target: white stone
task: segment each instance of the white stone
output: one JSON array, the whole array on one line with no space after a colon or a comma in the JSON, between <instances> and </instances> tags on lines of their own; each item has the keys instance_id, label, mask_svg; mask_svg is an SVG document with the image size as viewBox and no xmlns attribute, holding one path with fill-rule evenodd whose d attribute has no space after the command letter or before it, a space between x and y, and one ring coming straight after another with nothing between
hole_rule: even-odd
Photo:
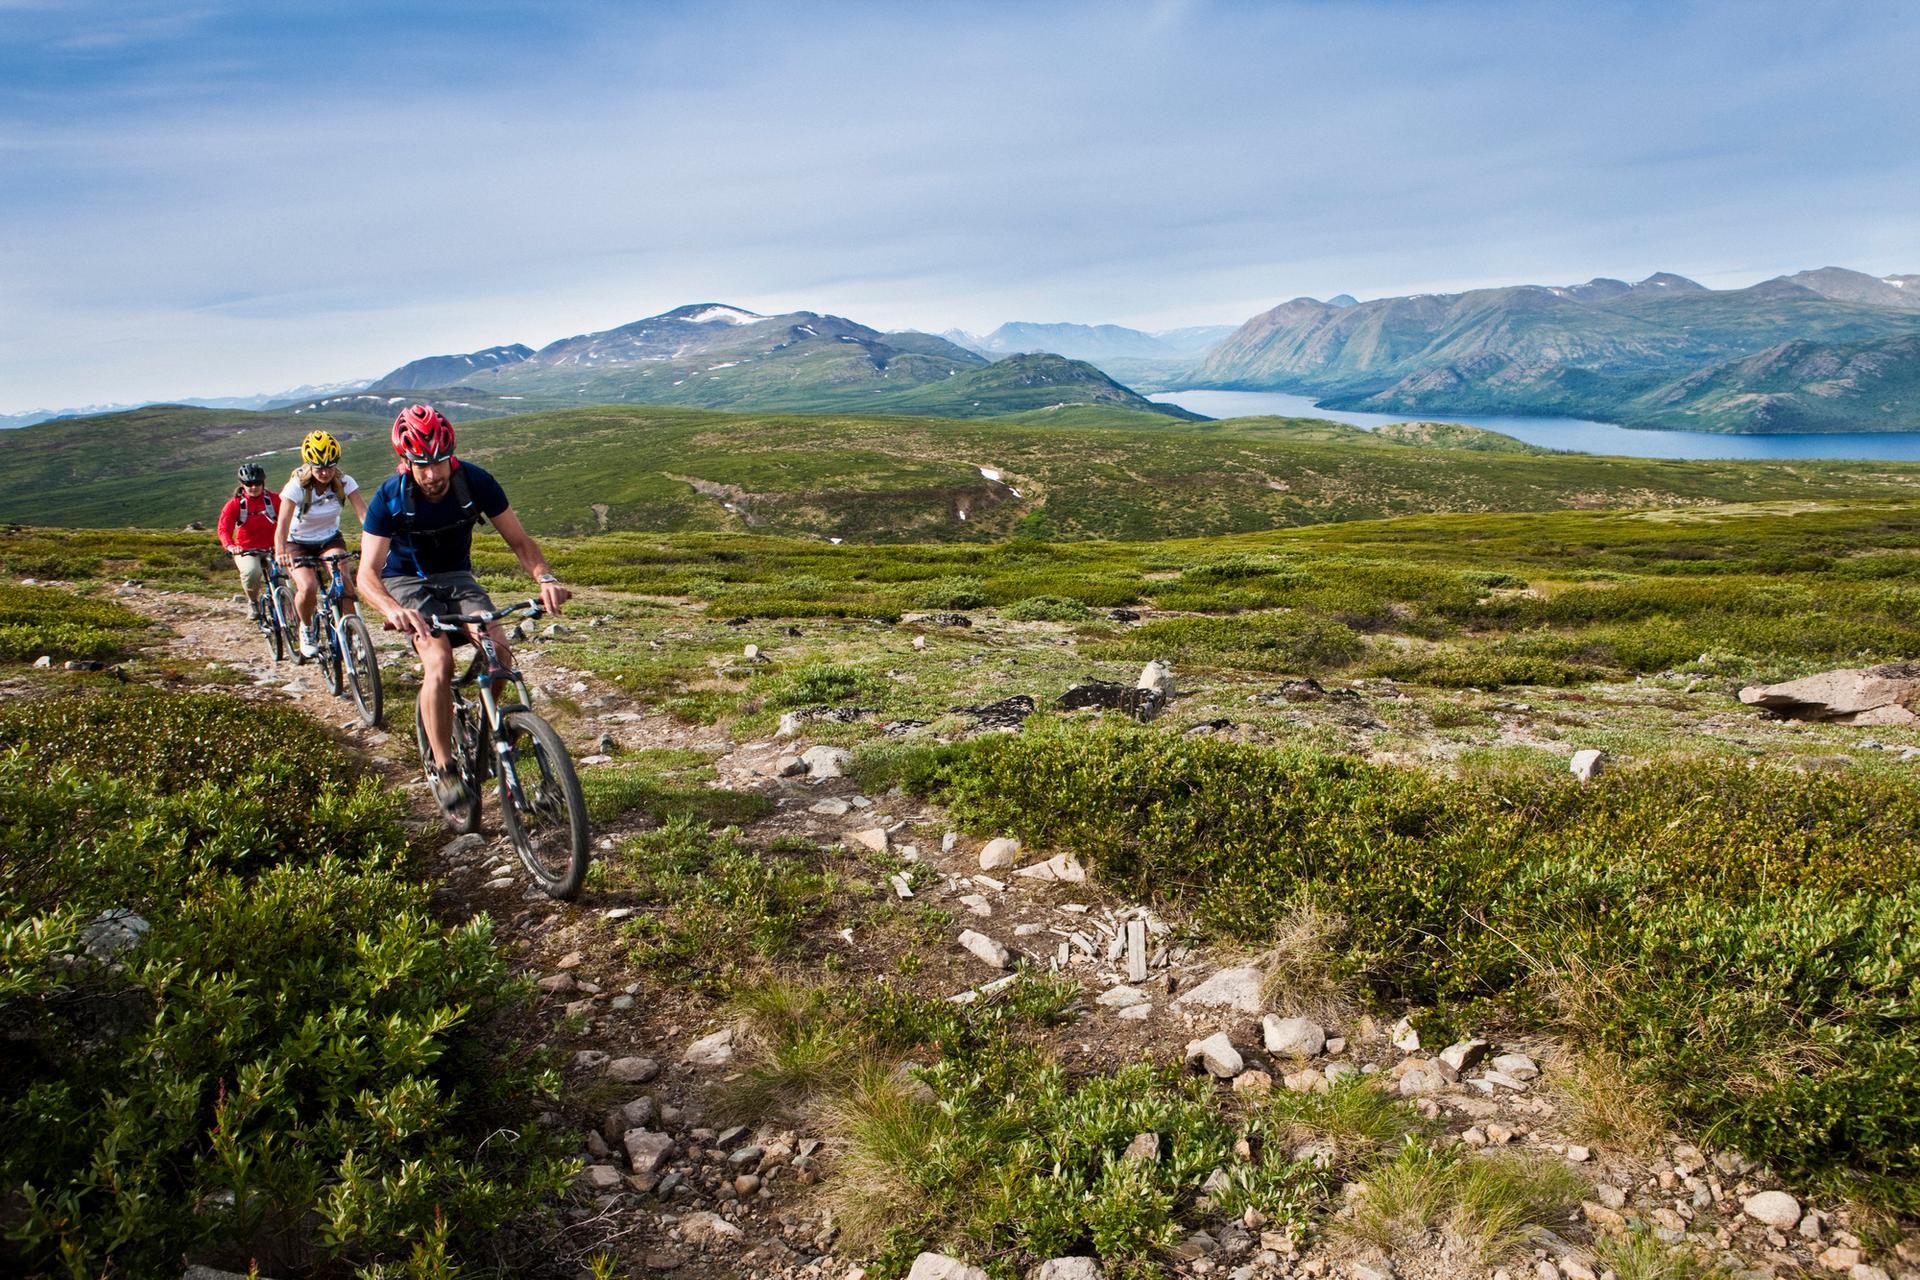
<instances>
[{"instance_id":1,"label":"white stone","mask_svg":"<svg viewBox=\"0 0 1920 1280\"><path fill-rule=\"evenodd\" d=\"M1135 987L1122 985L1108 989L1095 997L1095 1002L1102 1006L1119 1009L1125 1009L1148 1002L1149 998L1143 991Z\"/></svg>"},{"instance_id":2,"label":"white stone","mask_svg":"<svg viewBox=\"0 0 1920 1280\"><path fill-rule=\"evenodd\" d=\"M1574 754L1570 762L1570 772L1583 783L1590 781L1603 771L1604 763L1603 753L1596 749L1583 749Z\"/></svg>"},{"instance_id":3,"label":"white stone","mask_svg":"<svg viewBox=\"0 0 1920 1280\"><path fill-rule=\"evenodd\" d=\"M1496 1056L1492 1062L1492 1069L1515 1080L1524 1081L1536 1078L1540 1073L1539 1067L1531 1057L1523 1054L1511 1053Z\"/></svg>"},{"instance_id":4,"label":"white stone","mask_svg":"<svg viewBox=\"0 0 1920 1280\"><path fill-rule=\"evenodd\" d=\"M1416 1052L1422 1045L1418 1031L1413 1027L1409 1018L1403 1016L1392 1028L1389 1033L1390 1043L1406 1052Z\"/></svg>"},{"instance_id":5,"label":"white stone","mask_svg":"<svg viewBox=\"0 0 1920 1280\"><path fill-rule=\"evenodd\" d=\"M630 1164L634 1172L643 1174L655 1171L668 1161L676 1145L669 1135L644 1128L637 1128L626 1132L623 1136L623 1145L627 1152Z\"/></svg>"},{"instance_id":6,"label":"white stone","mask_svg":"<svg viewBox=\"0 0 1920 1280\"><path fill-rule=\"evenodd\" d=\"M1007 948L992 938L972 930L963 930L958 939L959 945L984 962L995 968L1004 969L1010 964L1011 958Z\"/></svg>"},{"instance_id":7,"label":"white stone","mask_svg":"<svg viewBox=\"0 0 1920 1280\"><path fill-rule=\"evenodd\" d=\"M1232 1043L1226 1032L1222 1031L1205 1038L1189 1042L1185 1050L1185 1060L1189 1066L1198 1062L1213 1076L1223 1079L1230 1079L1240 1074L1245 1068L1244 1060Z\"/></svg>"},{"instance_id":8,"label":"white stone","mask_svg":"<svg viewBox=\"0 0 1920 1280\"><path fill-rule=\"evenodd\" d=\"M889 836L885 828L876 827L850 833L848 838L851 843L875 852L885 852L889 845Z\"/></svg>"},{"instance_id":9,"label":"white stone","mask_svg":"<svg viewBox=\"0 0 1920 1280\"><path fill-rule=\"evenodd\" d=\"M1137 688L1157 690L1170 699L1173 693L1173 680L1170 669L1165 662L1157 659L1148 662L1142 669L1136 683Z\"/></svg>"},{"instance_id":10,"label":"white stone","mask_svg":"<svg viewBox=\"0 0 1920 1280\"><path fill-rule=\"evenodd\" d=\"M987 842L980 852L978 861L980 869L984 871L994 871L1012 867L1016 861L1021 848L1020 841L1010 837L999 837Z\"/></svg>"},{"instance_id":11,"label":"white stone","mask_svg":"<svg viewBox=\"0 0 1920 1280\"><path fill-rule=\"evenodd\" d=\"M1204 982L1176 998L1173 1004L1180 1006L1224 1007L1251 1014L1260 1013L1262 1005L1260 990L1263 975L1258 968L1242 967L1219 971Z\"/></svg>"},{"instance_id":12,"label":"white stone","mask_svg":"<svg viewBox=\"0 0 1920 1280\"><path fill-rule=\"evenodd\" d=\"M986 1271L949 1256L928 1252L924 1252L917 1256L905 1280L991 1280Z\"/></svg>"},{"instance_id":13,"label":"white stone","mask_svg":"<svg viewBox=\"0 0 1920 1280\"><path fill-rule=\"evenodd\" d=\"M1316 1056L1322 1052L1326 1039L1324 1029L1310 1019L1299 1017L1283 1019L1269 1013L1262 1021L1264 1045L1269 1053L1305 1058Z\"/></svg>"},{"instance_id":14,"label":"white stone","mask_svg":"<svg viewBox=\"0 0 1920 1280\"><path fill-rule=\"evenodd\" d=\"M680 1230L685 1239L697 1245L738 1241L744 1234L741 1228L710 1211L697 1211L686 1216L680 1223Z\"/></svg>"},{"instance_id":15,"label":"white stone","mask_svg":"<svg viewBox=\"0 0 1920 1280\"><path fill-rule=\"evenodd\" d=\"M844 816L849 810L851 806L844 800L836 798L825 798L809 806L809 812L822 816L833 817Z\"/></svg>"},{"instance_id":16,"label":"white stone","mask_svg":"<svg viewBox=\"0 0 1920 1280\"><path fill-rule=\"evenodd\" d=\"M1456 1074L1467 1071L1478 1064L1486 1053L1488 1046L1486 1040L1472 1039L1450 1045L1438 1055Z\"/></svg>"},{"instance_id":17,"label":"white stone","mask_svg":"<svg viewBox=\"0 0 1920 1280\"><path fill-rule=\"evenodd\" d=\"M907 877L904 873L897 873L889 877L889 882L900 899L911 899L914 895Z\"/></svg>"},{"instance_id":18,"label":"white stone","mask_svg":"<svg viewBox=\"0 0 1920 1280\"><path fill-rule=\"evenodd\" d=\"M1045 882L1082 883L1086 880L1085 870L1071 853L1061 853L1042 862L1016 869L1013 874L1028 879Z\"/></svg>"},{"instance_id":19,"label":"white stone","mask_svg":"<svg viewBox=\"0 0 1920 1280\"><path fill-rule=\"evenodd\" d=\"M693 1065L714 1066L723 1065L732 1058L734 1050L734 1031L729 1028L711 1034L696 1041L686 1050L682 1060Z\"/></svg>"},{"instance_id":20,"label":"white stone","mask_svg":"<svg viewBox=\"0 0 1920 1280\"><path fill-rule=\"evenodd\" d=\"M1794 1197L1782 1191L1761 1191L1746 1198L1742 1205L1743 1211L1750 1217L1766 1225L1784 1230L1797 1226L1801 1216L1801 1207Z\"/></svg>"},{"instance_id":21,"label":"white stone","mask_svg":"<svg viewBox=\"0 0 1920 1280\"><path fill-rule=\"evenodd\" d=\"M625 1083L643 1083L652 1079L659 1074L659 1066L656 1060L646 1057L630 1056L615 1059L607 1064L607 1074L611 1079Z\"/></svg>"},{"instance_id":22,"label":"white stone","mask_svg":"<svg viewBox=\"0 0 1920 1280\"><path fill-rule=\"evenodd\" d=\"M959 897L958 902L967 908L969 912L979 917L991 917L993 913L992 905L984 895L978 894L970 894Z\"/></svg>"},{"instance_id":23,"label":"white stone","mask_svg":"<svg viewBox=\"0 0 1920 1280\"><path fill-rule=\"evenodd\" d=\"M843 776L845 767L850 761L852 753L842 748L827 746L815 746L802 753L801 758L808 768L809 775L814 778L837 778Z\"/></svg>"},{"instance_id":24,"label":"white stone","mask_svg":"<svg viewBox=\"0 0 1920 1280\"><path fill-rule=\"evenodd\" d=\"M1084 1255L1051 1259L1042 1263L1032 1274L1031 1280L1103 1280L1103 1274L1096 1259Z\"/></svg>"}]
</instances>

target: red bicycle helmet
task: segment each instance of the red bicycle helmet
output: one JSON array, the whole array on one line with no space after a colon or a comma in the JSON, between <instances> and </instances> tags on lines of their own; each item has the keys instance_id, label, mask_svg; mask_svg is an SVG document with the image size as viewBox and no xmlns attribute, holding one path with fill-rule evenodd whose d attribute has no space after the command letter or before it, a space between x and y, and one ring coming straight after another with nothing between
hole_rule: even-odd
<instances>
[{"instance_id":1,"label":"red bicycle helmet","mask_svg":"<svg viewBox=\"0 0 1920 1280\"><path fill-rule=\"evenodd\" d=\"M442 414L428 405L416 404L403 409L395 420L392 430L392 447L405 462L424 464L451 459L454 453L455 439L452 423Z\"/></svg>"}]
</instances>

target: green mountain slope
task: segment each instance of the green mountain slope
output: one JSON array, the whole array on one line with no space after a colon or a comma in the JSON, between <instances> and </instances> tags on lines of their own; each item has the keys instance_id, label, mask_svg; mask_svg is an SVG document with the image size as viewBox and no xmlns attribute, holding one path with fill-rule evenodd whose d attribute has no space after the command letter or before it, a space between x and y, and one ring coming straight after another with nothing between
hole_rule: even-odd
<instances>
[{"instance_id":1,"label":"green mountain slope","mask_svg":"<svg viewBox=\"0 0 1920 1280\"><path fill-rule=\"evenodd\" d=\"M1920 430L1920 334L1856 343L1786 342L1749 357L1716 365L1639 398L1637 410L1664 418L1676 415L1704 430L1729 430L1732 422L1749 431L1808 432L1887 430Z\"/></svg>"},{"instance_id":2,"label":"green mountain slope","mask_svg":"<svg viewBox=\"0 0 1920 1280\"><path fill-rule=\"evenodd\" d=\"M1789 340L1834 344L1872 343L1920 333L1920 311L1830 297L1785 278L1730 292L1709 290L1676 276L1656 275L1633 285L1603 279L1564 289L1531 286L1385 299L1343 307L1298 298L1248 321L1187 378L1187 385L1308 392L1334 407L1399 413L1546 413L1604 418L1633 425L1727 431L1785 430L1766 415L1765 402L1720 398L1710 407L1688 400L1688 380L1705 369L1753 356ZM1890 403L1876 398L1877 381L1844 401L1826 401L1837 413L1801 415L1808 430L1886 430L1901 417ZM1892 276L1876 283L1895 294Z\"/></svg>"},{"instance_id":3,"label":"green mountain slope","mask_svg":"<svg viewBox=\"0 0 1920 1280\"><path fill-rule=\"evenodd\" d=\"M606 406L460 423L461 454L498 474L528 526L541 533L749 529L862 542L988 540L1016 533L1059 539L1142 538L1216 534L1419 512L1508 511L1911 495L1920 489L1920 468L1862 462L1681 462L1487 450L1485 433L1427 435L1417 426L1386 436L1331 422L1272 418L1185 422L1122 411L1124 426L1071 425L1057 414L1031 421L866 415L733 415L671 407ZM22 429L0 436L0 519L40 525L165 527L212 520L230 489L234 464L251 454L283 459L313 418L164 408ZM338 424L347 469L371 484L391 466L383 427Z\"/></svg>"}]
</instances>

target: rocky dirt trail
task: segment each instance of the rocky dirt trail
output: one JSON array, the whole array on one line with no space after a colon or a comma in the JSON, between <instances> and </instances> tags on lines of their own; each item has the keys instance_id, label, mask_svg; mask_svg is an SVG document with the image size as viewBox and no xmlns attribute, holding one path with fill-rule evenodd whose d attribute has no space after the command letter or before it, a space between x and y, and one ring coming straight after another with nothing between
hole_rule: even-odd
<instances>
[{"instance_id":1,"label":"rocky dirt trail","mask_svg":"<svg viewBox=\"0 0 1920 1280\"><path fill-rule=\"evenodd\" d=\"M958 834L937 809L898 794L867 797L841 772L845 751L808 745L803 721L774 739L736 744L717 728L682 725L635 702L626 691L555 663L536 640L516 647L537 699L560 694L580 713L554 716L581 762L606 758L605 748L690 748L716 757L717 786L765 795L773 810L744 833L755 844L783 835L889 854L925 868L879 891L938 905L955 920L950 947L932 949L911 979L900 976L896 940L853 926L823 939L841 975L881 975L960 1002L987 999L1025 970L1064 975L1083 985L1080 1017L1050 1032L1049 1048L1074 1072L1095 1073L1147 1054L1215 1077L1222 1091L1324 1090L1344 1073L1374 1075L1468 1147L1523 1149L1568 1166L1592 1184L1575 1221L1536 1235L1524 1260L1490 1274L1498 1280L1602 1280L1588 1240L1633 1218L1665 1241L1694 1240L1748 1275L1830 1274L1854 1280L1920 1280L1920 1240L1869 1259L1844 1205L1804 1206L1734 1152L1706 1152L1669 1136L1634 1152L1579 1140L1567 1098L1563 1047L1539 1039L1424 1045L1412 1028L1348 1010L1287 1019L1270 1012L1269 958L1220 957L1184 937L1179 923L1093 886L1071 854ZM835 1253L835 1227L814 1192L836 1155L826 1134L718 1125L709 1095L746 1053L720 1007L689 989L627 968L616 928L639 910L589 886L576 903L556 903L527 887L488 799L482 834L446 838L420 777L411 734L412 692L389 687L386 732L359 726L350 700L331 698L316 667L273 662L237 603L128 585L119 598L169 627L176 664L217 661L240 696L292 701L343 732L409 798L416 832L436 846L437 902L450 921L487 913L515 966L537 982L547 1040L566 1054L569 1098L550 1119L580 1132L583 1173L561 1235L544 1243L557 1275L575 1273L593 1250L611 1250L631 1272L720 1277L860 1277L860 1267ZM1394 1265L1332 1231L1300 1244L1250 1216L1193 1232L1167 1260L1173 1275L1389 1277ZM1401 1276L1489 1275L1487 1268L1452 1261L1437 1236L1398 1255ZM651 824L632 812L594 833L599 857ZM413 663L392 634L374 631L383 666L406 672ZM929 1255L915 1276L982 1276ZM592 599L577 601L561 625L585 626L594 615Z\"/></svg>"}]
</instances>

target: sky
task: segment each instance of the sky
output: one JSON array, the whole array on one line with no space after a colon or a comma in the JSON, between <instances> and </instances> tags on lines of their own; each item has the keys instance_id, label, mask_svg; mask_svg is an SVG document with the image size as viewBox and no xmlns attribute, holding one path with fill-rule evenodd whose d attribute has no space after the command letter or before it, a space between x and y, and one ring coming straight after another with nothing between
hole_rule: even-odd
<instances>
[{"instance_id":1,"label":"sky","mask_svg":"<svg viewBox=\"0 0 1920 1280\"><path fill-rule=\"evenodd\" d=\"M1008 320L1120 323L1148 329L1240 321L1296 295L1365 297L1675 271L1721 288L1830 263L1878 273L1920 272L1920 3L1712 3L1185 2L1177 0L765 3L493 3L0 0L0 411L254 393L379 374L417 357L519 341L535 346L700 301L829 312L878 327L986 331Z\"/></svg>"}]
</instances>

